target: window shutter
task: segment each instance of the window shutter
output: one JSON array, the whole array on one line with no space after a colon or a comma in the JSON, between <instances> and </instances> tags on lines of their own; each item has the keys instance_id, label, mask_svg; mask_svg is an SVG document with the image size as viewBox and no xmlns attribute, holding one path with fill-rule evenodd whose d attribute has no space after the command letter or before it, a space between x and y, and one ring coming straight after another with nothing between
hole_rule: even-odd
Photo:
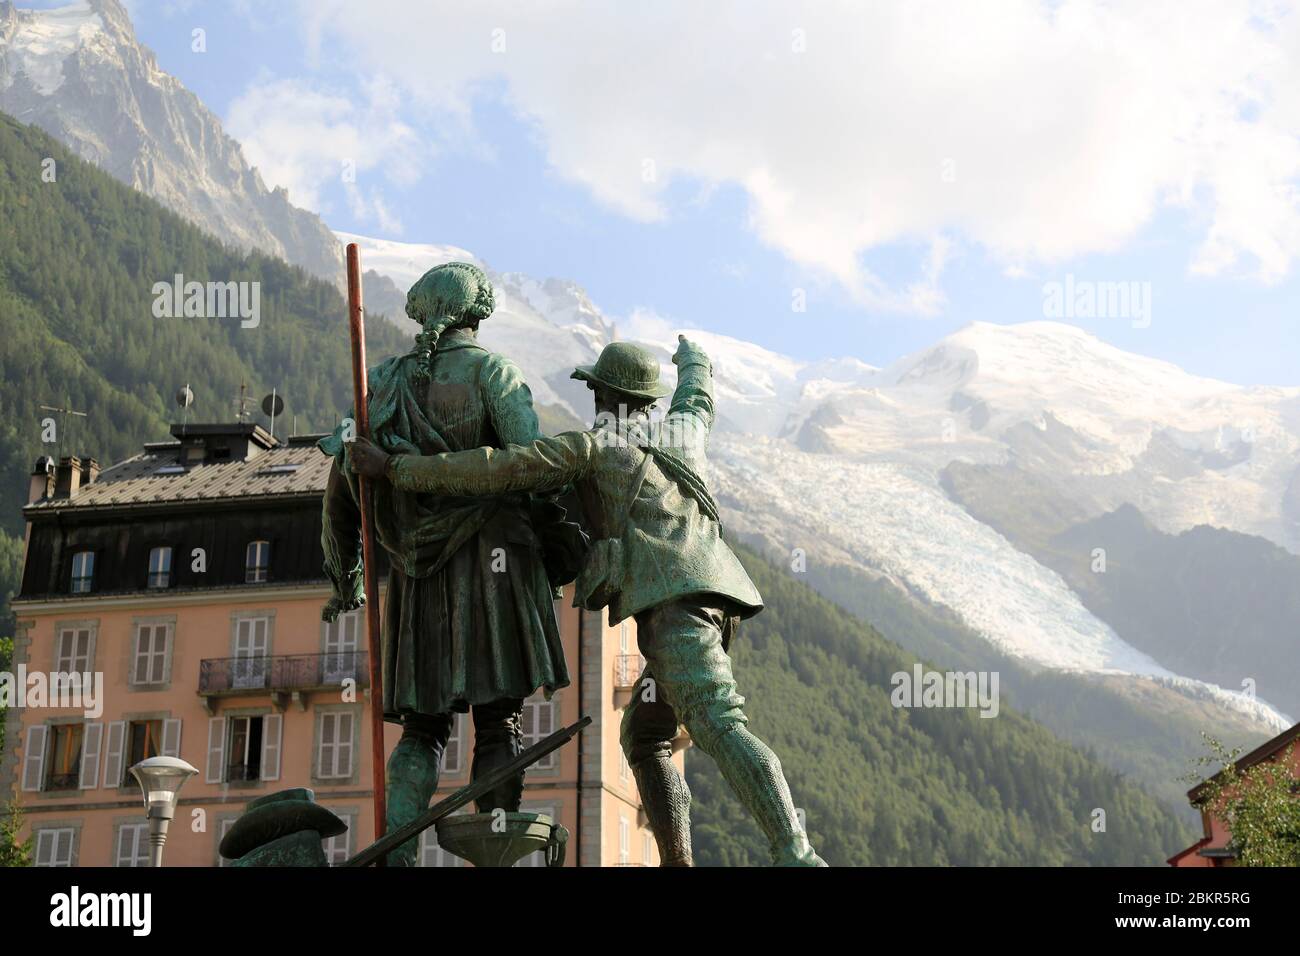
<instances>
[{"instance_id":1,"label":"window shutter","mask_svg":"<svg viewBox=\"0 0 1300 956\"><path fill-rule=\"evenodd\" d=\"M48 731L46 724L29 726L24 751L24 769L22 787L23 791L40 791L43 785Z\"/></svg>"},{"instance_id":2,"label":"window shutter","mask_svg":"<svg viewBox=\"0 0 1300 956\"><path fill-rule=\"evenodd\" d=\"M164 719L161 753L162 756L179 757L182 725L182 719Z\"/></svg>"},{"instance_id":3,"label":"window shutter","mask_svg":"<svg viewBox=\"0 0 1300 956\"><path fill-rule=\"evenodd\" d=\"M72 860L73 842L75 833L74 829L61 829L56 832L56 839L54 859L53 865L63 867L72 867Z\"/></svg>"},{"instance_id":4,"label":"window shutter","mask_svg":"<svg viewBox=\"0 0 1300 956\"><path fill-rule=\"evenodd\" d=\"M318 776L323 778L331 776L334 764L334 752L336 727L334 722L332 713L319 713L319 721L320 725L318 738L317 769Z\"/></svg>"},{"instance_id":5,"label":"window shutter","mask_svg":"<svg viewBox=\"0 0 1300 956\"><path fill-rule=\"evenodd\" d=\"M123 782L123 770L122 765L124 745L125 721L113 721L108 726L108 732L104 755L104 773L103 786L107 788L116 788L121 786Z\"/></svg>"},{"instance_id":6,"label":"window shutter","mask_svg":"<svg viewBox=\"0 0 1300 956\"><path fill-rule=\"evenodd\" d=\"M131 685L140 685L149 683L149 676L147 663L149 650L152 643L152 627L145 625L141 625L136 628L134 655L131 670Z\"/></svg>"},{"instance_id":7,"label":"window shutter","mask_svg":"<svg viewBox=\"0 0 1300 956\"><path fill-rule=\"evenodd\" d=\"M352 777L353 759L354 715L350 713L338 713L337 718L337 755L336 759L337 775L341 777Z\"/></svg>"},{"instance_id":8,"label":"window shutter","mask_svg":"<svg viewBox=\"0 0 1300 956\"><path fill-rule=\"evenodd\" d=\"M213 717L209 721L205 783L222 783L224 768L226 725L225 717Z\"/></svg>"},{"instance_id":9,"label":"window shutter","mask_svg":"<svg viewBox=\"0 0 1300 956\"><path fill-rule=\"evenodd\" d=\"M135 830L133 826L127 825L121 825L118 829L118 835L115 866L120 867L132 867L135 854Z\"/></svg>"},{"instance_id":10,"label":"window shutter","mask_svg":"<svg viewBox=\"0 0 1300 956\"><path fill-rule=\"evenodd\" d=\"M268 714L263 719L263 730L260 779L267 781L274 781L280 779L280 756L281 750L282 716L277 714Z\"/></svg>"},{"instance_id":11,"label":"window shutter","mask_svg":"<svg viewBox=\"0 0 1300 956\"><path fill-rule=\"evenodd\" d=\"M57 831L48 829L37 831L36 838L35 866L49 867L54 865L54 853L57 836Z\"/></svg>"},{"instance_id":12,"label":"window shutter","mask_svg":"<svg viewBox=\"0 0 1300 956\"><path fill-rule=\"evenodd\" d=\"M86 722L84 730L79 782L79 789L91 789L96 788L98 781L101 753L101 747L103 740L103 722Z\"/></svg>"}]
</instances>

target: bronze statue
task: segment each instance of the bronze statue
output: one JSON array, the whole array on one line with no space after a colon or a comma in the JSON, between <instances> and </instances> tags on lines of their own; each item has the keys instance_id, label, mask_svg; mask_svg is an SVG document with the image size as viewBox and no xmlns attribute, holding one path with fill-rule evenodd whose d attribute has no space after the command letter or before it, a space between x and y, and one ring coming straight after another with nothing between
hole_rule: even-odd
<instances>
[{"instance_id":1,"label":"bronze statue","mask_svg":"<svg viewBox=\"0 0 1300 956\"><path fill-rule=\"evenodd\" d=\"M473 497L525 492L542 493L574 485L582 503L585 525L598 536L576 581L576 602L590 610L608 606L611 624L632 615L637 623L639 648L648 662L623 717L621 743L634 773L664 865L691 865L688 787L669 758L679 722L684 723L698 747L716 761L726 780L764 831L775 865L825 865L808 843L776 755L748 729L726 651L741 619L760 612L763 601L736 557L722 539L718 509L702 476L707 438L714 419L712 368L706 353L683 337L673 359L679 370L678 384L661 428L652 427L647 410L668 391L659 382L659 366L647 352L624 342L607 345L595 365L578 368L573 374L595 391L596 428L513 444L433 455L358 441L349 446L350 468L370 478L385 478L396 492Z\"/></svg>"},{"instance_id":2,"label":"bronze statue","mask_svg":"<svg viewBox=\"0 0 1300 956\"><path fill-rule=\"evenodd\" d=\"M548 577L545 536L562 524L562 508L517 491L473 497L424 491L380 482L373 486L375 533L391 564L382 628L384 719L402 724L404 734L387 762L387 830L392 833L424 811L437 787L440 762L457 714L472 710L475 732L473 779L508 762L521 751L521 702L540 688L548 695L570 684L554 610L555 585L573 578L554 560ZM370 370L368 407L372 437L380 449L413 457L476 448L527 444L541 437L530 391L516 365L477 343L477 329L495 308L492 286L480 268L452 262L430 270L408 291L407 314L422 325L414 350ZM364 604L356 478L342 467L347 433L342 425L319 446L335 458L324 499L323 546L334 595L322 613L325 621ZM522 771L477 801L479 811L518 811L523 787ZM414 865L418 843L411 839L387 857L391 865Z\"/></svg>"}]
</instances>

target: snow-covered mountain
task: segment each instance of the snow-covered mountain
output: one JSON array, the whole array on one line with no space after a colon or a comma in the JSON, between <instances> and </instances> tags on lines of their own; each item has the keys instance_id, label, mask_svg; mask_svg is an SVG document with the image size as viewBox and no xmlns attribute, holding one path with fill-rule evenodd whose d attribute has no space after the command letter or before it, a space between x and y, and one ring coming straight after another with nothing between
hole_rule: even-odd
<instances>
[{"instance_id":1,"label":"snow-covered mountain","mask_svg":"<svg viewBox=\"0 0 1300 956\"><path fill-rule=\"evenodd\" d=\"M161 70L153 53L138 42L128 15L118 0L82 0L49 10L19 10L8 0L0 0L0 110L49 132L81 156L234 246L276 255L336 284L342 281L338 242L318 216L292 205L283 189L268 190L256 170L248 165L239 144L224 132L218 119L179 80Z\"/></svg>"},{"instance_id":2,"label":"snow-covered mountain","mask_svg":"<svg viewBox=\"0 0 1300 956\"><path fill-rule=\"evenodd\" d=\"M1029 472L1046 476L1076 498L1091 501L1097 513L1130 502L1165 530L1177 532L1203 523L1259 535L1300 553L1300 388L1243 387L1190 375L1169 363L1124 352L1075 327L1051 322L1031 322L1012 326L973 323L921 352L902 358L862 385L836 389L794 411L785 431L802 446L856 459L906 461L934 470L956 460L981 463L1012 463Z\"/></svg>"}]
</instances>

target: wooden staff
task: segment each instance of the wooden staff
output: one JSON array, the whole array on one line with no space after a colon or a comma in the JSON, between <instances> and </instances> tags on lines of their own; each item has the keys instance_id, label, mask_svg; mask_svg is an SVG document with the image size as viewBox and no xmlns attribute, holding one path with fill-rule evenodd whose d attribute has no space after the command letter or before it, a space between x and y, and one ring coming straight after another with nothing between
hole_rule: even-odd
<instances>
[{"instance_id":1,"label":"wooden staff","mask_svg":"<svg viewBox=\"0 0 1300 956\"><path fill-rule=\"evenodd\" d=\"M386 796L381 627L373 529L372 501L365 476L357 475L361 527L364 589L366 597L365 607L368 633L372 746L372 783L374 791L374 827L377 840L384 836L386 827ZM356 434L370 439L367 374L359 250L356 243L346 245L346 260Z\"/></svg>"}]
</instances>

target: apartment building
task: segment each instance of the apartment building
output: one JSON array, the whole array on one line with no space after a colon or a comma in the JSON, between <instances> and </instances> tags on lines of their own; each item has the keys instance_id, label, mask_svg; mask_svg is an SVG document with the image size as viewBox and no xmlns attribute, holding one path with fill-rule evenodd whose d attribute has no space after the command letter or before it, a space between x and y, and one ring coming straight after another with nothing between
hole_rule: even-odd
<instances>
[{"instance_id":1,"label":"apartment building","mask_svg":"<svg viewBox=\"0 0 1300 956\"><path fill-rule=\"evenodd\" d=\"M304 785L350 824L348 834L325 841L328 858L337 864L373 841L368 666L363 620L357 612L326 626L319 617L330 592L322 571L320 500L330 466L309 435L278 440L257 424L173 425L170 440L147 444L140 454L100 473L95 459L40 459L32 474L23 582L16 599L15 671L102 675L102 713L58 701L9 710L0 769L0 794L17 796L33 841L35 863L44 866L147 866L147 832L141 796L128 768L150 755L177 755L201 771L184 786L166 850L167 865L218 866L220 837L251 799L279 789ZM571 831L566 865L657 865L657 853L618 742L618 718L640 668L633 622L610 628L602 615L575 609L568 594L555 604L573 682L547 702L539 695L525 704L524 729L530 743L588 713L594 722L580 737L532 768L525 778L524 809L549 812ZM440 796L469 782L473 722L459 717L444 759ZM455 866L427 832L419 855L425 866ZM389 725L385 742L391 750L401 731ZM540 853L520 865L541 865Z\"/></svg>"}]
</instances>

